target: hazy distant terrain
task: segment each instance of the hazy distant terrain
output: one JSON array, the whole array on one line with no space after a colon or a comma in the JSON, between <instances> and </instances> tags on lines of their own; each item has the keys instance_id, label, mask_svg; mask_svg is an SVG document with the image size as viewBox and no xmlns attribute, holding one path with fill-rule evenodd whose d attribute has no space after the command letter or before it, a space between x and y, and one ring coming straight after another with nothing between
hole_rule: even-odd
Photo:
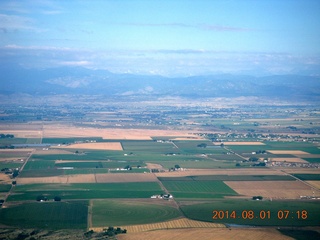
<instances>
[{"instance_id":1,"label":"hazy distant terrain","mask_svg":"<svg viewBox=\"0 0 320 240\"><path fill-rule=\"evenodd\" d=\"M151 75L115 74L105 70L92 70L80 67L64 67L41 70L37 69L27 69L19 67L7 67L3 66L1 70L3 80L1 83L0 94L8 94L23 93L41 95L64 94L98 94L116 96L128 96L135 95L195 97L227 97L254 96L273 97L289 100L306 100L313 101L318 99L320 95L320 77L314 76L284 75L278 75L259 77L240 75L231 75L227 74L221 75L195 76L170 78L161 76Z\"/></svg>"}]
</instances>

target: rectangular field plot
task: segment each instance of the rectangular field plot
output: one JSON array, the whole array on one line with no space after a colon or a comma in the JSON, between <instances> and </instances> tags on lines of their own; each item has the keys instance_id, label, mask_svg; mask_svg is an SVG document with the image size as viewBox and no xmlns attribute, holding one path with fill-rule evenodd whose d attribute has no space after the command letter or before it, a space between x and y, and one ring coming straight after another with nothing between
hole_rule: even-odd
<instances>
[{"instance_id":1,"label":"rectangular field plot","mask_svg":"<svg viewBox=\"0 0 320 240\"><path fill-rule=\"evenodd\" d=\"M211 203L206 203L190 205L185 205L181 206L183 213L189 218L196 220L207 221L216 223L235 224L248 225L252 226L256 225L261 226L318 226L319 222L320 206L319 201L264 201L242 200L236 199L238 200L216 200ZM219 213L215 215L215 219L213 219L215 209Z\"/></svg>"},{"instance_id":2,"label":"rectangular field plot","mask_svg":"<svg viewBox=\"0 0 320 240\"><path fill-rule=\"evenodd\" d=\"M216 146L210 141L201 140L203 141L196 140L198 141L174 141L174 144L178 147L181 152L189 154L193 154L212 153L221 154L226 151L225 149L219 146Z\"/></svg>"},{"instance_id":3,"label":"rectangular field plot","mask_svg":"<svg viewBox=\"0 0 320 240\"><path fill-rule=\"evenodd\" d=\"M68 145L64 145L57 148L68 149L87 149L106 150L118 150L123 151L122 146L120 142L96 142L92 143L77 143Z\"/></svg>"},{"instance_id":4,"label":"rectangular field plot","mask_svg":"<svg viewBox=\"0 0 320 240\"><path fill-rule=\"evenodd\" d=\"M131 225L153 223L159 222L166 221L176 218L181 217L181 213L178 209L174 207L169 205L169 202L163 200L161 204L157 203L152 203L152 201L141 201L139 200L131 201L97 200L92 200L92 223L93 227L101 227L116 226Z\"/></svg>"},{"instance_id":5,"label":"rectangular field plot","mask_svg":"<svg viewBox=\"0 0 320 240\"><path fill-rule=\"evenodd\" d=\"M162 142L164 143L153 141L124 141L122 142L123 150L128 151L132 151L133 153L137 152L165 154L168 153L176 153L180 152L172 143L168 143Z\"/></svg>"},{"instance_id":6,"label":"rectangular field plot","mask_svg":"<svg viewBox=\"0 0 320 240\"><path fill-rule=\"evenodd\" d=\"M154 161L154 163L158 163L162 165L163 167L167 168L171 168L175 166L175 165L179 165L181 168L194 169L206 169L225 168L235 168L235 163L230 161L224 161L222 160L216 161L209 159L202 159L200 158L192 160L174 160L173 157L171 161L162 162L160 161Z\"/></svg>"},{"instance_id":7,"label":"rectangular field plot","mask_svg":"<svg viewBox=\"0 0 320 240\"><path fill-rule=\"evenodd\" d=\"M128 182L126 183L82 183L60 184L35 184L17 185L14 190L12 194L9 196L8 201L13 201L36 200L37 196L43 195L49 198L47 199L52 199L56 196L60 196L63 200L66 199L89 199L112 198L149 198L153 195L163 193L158 183L154 182L141 182L137 183L133 182Z\"/></svg>"},{"instance_id":8,"label":"rectangular field plot","mask_svg":"<svg viewBox=\"0 0 320 240\"><path fill-rule=\"evenodd\" d=\"M292 174L296 177L302 180L320 180L320 170L318 174Z\"/></svg>"},{"instance_id":9,"label":"rectangular field plot","mask_svg":"<svg viewBox=\"0 0 320 240\"><path fill-rule=\"evenodd\" d=\"M262 196L266 198L279 199L300 199L300 196L313 196L313 189L309 186L300 181L240 181L242 182L236 181L224 181L230 188L234 189L237 193L241 195L250 197L255 196Z\"/></svg>"},{"instance_id":10,"label":"rectangular field plot","mask_svg":"<svg viewBox=\"0 0 320 240\"><path fill-rule=\"evenodd\" d=\"M193 198L197 199L202 198L220 198L226 196L233 196L237 195L237 193L221 181L194 181L162 181L163 184L169 192L171 194L176 198Z\"/></svg>"},{"instance_id":11,"label":"rectangular field plot","mask_svg":"<svg viewBox=\"0 0 320 240\"><path fill-rule=\"evenodd\" d=\"M87 201L74 201L70 202L40 202L26 203L19 205L14 205L4 208L0 209L0 223L9 226L23 228L58 229L86 229L87 225L87 212L88 214L87 205L88 205Z\"/></svg>"}]
</instances>

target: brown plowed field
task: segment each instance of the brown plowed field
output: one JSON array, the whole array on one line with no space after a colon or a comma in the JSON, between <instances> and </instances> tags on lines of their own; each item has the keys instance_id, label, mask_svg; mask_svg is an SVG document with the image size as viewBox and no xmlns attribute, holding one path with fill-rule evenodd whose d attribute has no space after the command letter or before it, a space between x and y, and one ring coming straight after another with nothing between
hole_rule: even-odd
<instances>
[{"instance_id":1,"label":"brown plowed field","mask_svg":"<svg viewBox=\"0 0 320 240\"><path fill-rule=\"evenodd\" d=\"M204 175L287 175L284 173L276 170L270 169L188 169L185 171L176 171L170 172L156 173L154 174L158 177L176 177Z\"/></svg>"},{"instance_id":2,"label":"brown plowed field","mask_svg":"<svg viewBox=\"0 0 320 240\"><path fill-rule=\"evenodd\" d=\"M57 147L57 148L70 149L84 149L103 150L123 150L122 146L120 142L101 142L97 143L81 143L77 144L65 145Z\"/></svg>"},{"instance_id":3,"label":"brown plowed field","mask_svg":"<svg viewBox=\"0 0 320 240\"><path fill-rule=\"evenodd\" d=\"M300 196L311 196L313 193L311 188L307 185L300 181L225 181L225 183L239 194L244 195L249 197L256 196L262 196L266 198L281 199L300 199Z\"/></svg>"},{"instance_id":4,"label":"brown plowed field","mask_svg":"<svg viewBox=\"0 0 320 240\"><path fill-rule=\"evenodd\" d=\"M231 229L223 228L190 228L188 229L177 229L159 230L146 232L136 233L130 233L117 235L117 240L156 240L179 239L183 239L190 240L188 239L197 240L233 240L237 239L246 240L292 240L293 238L283 235L275 229L243 229L235 228Z\"/></svg>"},{"instance_id":5,"label":"brown plowed field","mask_svg":"<svg viewBox=\"0 0 320 240\"><path fill-rule=\"evenodd\" d=\"M106 183L125 182L157 182L158 180L154 174L150 173L114 173L110 174L96 174L96 181L99 183Z\"/></svg>"}]
</instances>

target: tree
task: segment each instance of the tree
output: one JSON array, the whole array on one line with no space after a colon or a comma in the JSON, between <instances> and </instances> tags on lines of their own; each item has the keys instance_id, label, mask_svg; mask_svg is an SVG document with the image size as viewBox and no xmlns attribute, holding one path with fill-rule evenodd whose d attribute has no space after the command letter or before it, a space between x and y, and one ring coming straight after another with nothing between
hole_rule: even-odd
<instances>
[{"instance_id":1,"label":"tree","mask_svg":"<svg viewBox=\"0 0 320 240\"><path fill-rule=\"evenodd\" d=\"M54 199L54 201L61 201L61 197L57 196L55 196Z\"/></svg>"},{"instance_id":2,"label":"tree","mask_svg":"<svg viewBox=\"0 0 320 240\"><path fill-rule=\"evenodd\" d=\"M251 157L250 156L249 161L254 162L258 161L260 159L256 157Z\"/></svg>"},{"instance_id":3,"label":"tree","mask_svg":"<svg viewBox=\"0 0 320 240\"><path fill-rule=\"evenodd\" d=\"M174 167L177 169L181 168L180 167L180 166L176 164Z\"/></svg>"}]
</instances>

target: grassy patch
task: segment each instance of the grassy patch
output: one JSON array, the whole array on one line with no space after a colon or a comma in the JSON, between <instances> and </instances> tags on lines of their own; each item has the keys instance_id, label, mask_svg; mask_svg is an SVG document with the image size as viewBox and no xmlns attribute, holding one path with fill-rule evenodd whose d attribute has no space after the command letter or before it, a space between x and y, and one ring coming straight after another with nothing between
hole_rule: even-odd
<instances>
[{"instance_id":1,"label":"grassy patch","mask_svg":"<svg viewBox=\"0 0 320 240\"><path fill-rule=\"evenodd\" d=\"M296 177L302 180L312 181L313 180L320 180L320 174L292 174Z\"/></svg>"},{"instance_id":2,"label":"grassy patch","mask_svg":"<svg viewBox=\"0 0 320 240\"><path fill-rule=\"evenodd\" d=\"M25 203L21 205L18 205L0 209L0 216L1 214L0 222L5 225L14 226L21 228L30 228L53 229L85 229L87 225L87 201L74 201L72 202L45 202Z\"/></svg>"},{"instance_id":3,"label":"grassy patch","mask_svg":"<svg viewBox=\"0 0 320 240\"><path fill-rule=\"evenodd\" d=\"M237 195L236 192L221 181L179 181L162 181L163 184L166 188L174 197L179 198L220 198L224 196Z\"/></svg>"},{"instance_id":4,"label":"grassy patch","mask_svg":"<svg viewBox=\"0 0 320 240\"><path fill-rule=\"evenodd\" d=\"M108 200L93 200L92 217L93 227L114 226L142 224L160 222L170 220L182 216L178 209L168 206L160 205L149 203L135 201L130 203L128 202Z\"/></svg>"}]
</instances>

